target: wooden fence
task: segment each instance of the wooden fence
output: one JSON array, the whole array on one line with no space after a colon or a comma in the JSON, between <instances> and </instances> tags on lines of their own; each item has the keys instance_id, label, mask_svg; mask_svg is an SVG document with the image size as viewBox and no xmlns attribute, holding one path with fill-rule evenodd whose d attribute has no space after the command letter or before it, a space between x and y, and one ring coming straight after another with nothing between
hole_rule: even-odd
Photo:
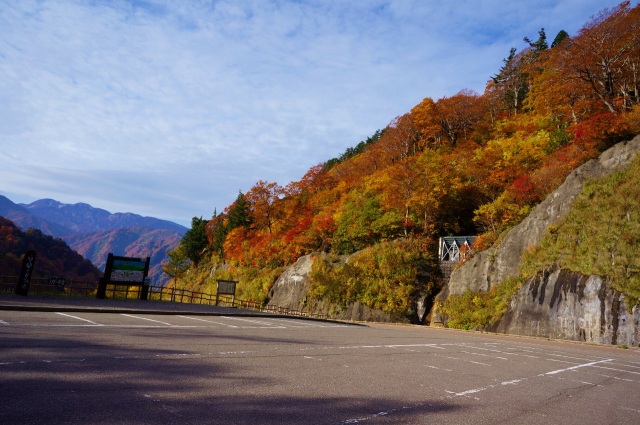
<instances>
[{"instance_id":1,"label":"wooden fence","mask_svg":"<svg viewBox=\"0 0 640 425\"><path fill-rule=\"evenodd\" d=\"M50 280L45 278L32 278L29 290L29 295L37 295L59 297L77 297L96 298L98 282L78 281L67 281L64 286L57 284L49 284ZM148 300L193 304L216 305L216 294L211 294L183 289L154 286L149 286ZM329 317L325 314L288 309L284 307L264 305L249 300L235 299L230 295L219 295L218 305L268 313L324 319ZM142 286L114 285L107 285L106 298L115 299L139 299ZM18 276L0 276L0 293L14 293Z\"/></svg>"}]
</instances>

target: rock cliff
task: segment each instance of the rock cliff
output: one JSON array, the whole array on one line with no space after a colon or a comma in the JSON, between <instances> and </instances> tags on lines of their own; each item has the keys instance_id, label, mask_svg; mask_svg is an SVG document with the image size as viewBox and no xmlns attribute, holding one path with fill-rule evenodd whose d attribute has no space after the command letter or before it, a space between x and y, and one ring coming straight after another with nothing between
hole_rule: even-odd
<instances>
[{"instance_id":1,"label":"rock cliff","mask_svg":"<svg viewBox=\"0 0 640 425\"><path fill-rule=\"evenodd\" d=\"M529 246L533 246L539 243L544 232L550 224L555 224L568 213L575 198L581 192L584 182L589 179L599 178L612 173L629 165L635 155L640 149L640 136L636 136L632 141L620 143L601 154L599 158L591 160L576 169L565 179L564 183L533 210L529 216L507 234L499 246L479 253L461 267L454 270L451 275L448 286L448 293L452 295L464 293L468 289L472 291L486 291L508 277L516 275L520 266L520 261L523 253Z\"/></svg>"},{"instance_id":2,"label":"rock cliff","mask_svg":"<svg viewBox=\"0 0 640 425\"><path fill-rule=\"evenodd\" d=\"M610 334L615 329L621 329L616 320L624 321L625 326L633 325L635 330L625 330L625 335L636 335L623 338L637 345L638 312L626 312L620 317L620 297L612 292L606 283L596 276L567 278L566 272L558 271L548 275L542 283L532 280L523 287L511 306L510 311L496 329L502 332L594 341L592 342L620 343L620 335ZM585 181L605 176L627 167L640 149L640 135L630 141L620 143L601 154L598 158L585 163L571 173L560 187L535 208L529 216L507 234L499 245L479 253L460 267L454 270L446 287L436 298L442 302L450 295L459 295L469 290L473 292L487 291L509 277L517 275L523 253L528 247L538 244L549 225L557 224L569 211L576 197L581 191ZM564 302L549 304L539 302L545 299L545 288L550 286L564 288ZM432 323L441 323L445 320L435 308L431 313ZM587 323L599 323L597 330L590 325L580 326L582 322Z\"/></svg>"},{"instance_id":3,"label":"rock cliff","mask_svg":"<svg viewBox=\"0 0 640 425\"><path fill-rule=\"evenodd\" d=\"M372 309L357 302L342 306L319 301L311 301L306 298L310 283L309 273L313 262L314 255L307 255L299 258L297 262L287 268L274 284L269 293L269 300L268 305L284 307L294 310L307 311L326 314L330 317L341 320L387 322L395 321L392 316L380 310Z\"/></svg>"},{"instance_id":4,"label":"rock cliff","mask_svg":"<svg viewBox=\"0 0 640 425\"><path fill-rule=\"evenodd\" d=\"M541 276L530 279L521 289L503 318L492 330L496 332L607 344L624 344L628 346L637 346L640 342L640 308L629 311L624 301L624 296L610 288L608 284L597 276L587 276L556 268L544 272Z\"/></svg>"}]
</instances>

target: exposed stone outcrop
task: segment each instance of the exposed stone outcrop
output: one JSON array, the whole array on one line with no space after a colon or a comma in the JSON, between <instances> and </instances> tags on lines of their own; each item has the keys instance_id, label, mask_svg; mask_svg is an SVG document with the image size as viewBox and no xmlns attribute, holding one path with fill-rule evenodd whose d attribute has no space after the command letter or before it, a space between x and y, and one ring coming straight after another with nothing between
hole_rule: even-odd
<instances>
[{"instance_id":1,"label":"exposed stone outcrop","mask_svg":"<svg viewBox=\"0 0 640 425\"><path fill-rule=\"evenodd\" d=\"M309 273L313 262L314 255L307 255L299 258L297 262L287 268L274 284L269 293L269 300L268 305L288 308L293 310L306 311L325 314L332 318L342 320L388 322L395 321L391 315L380 310L370 308L358 302L350 303L345 306L337 305L321 301L308 300L307 295L310 283Z\"/></svg>"},{"instance_id":2,"label":"exposed stone outcrop","mask_svg":"<svg viewBox=\"0 0 640 425\"><path fill-rule=\"evenodd\" d=\"M521 257L526 249L539 243L545 230L550 224L555 224L568 213L577 195L581 192L585 180L606 176L629 165L634 156L640 149L640 136L636 136L632 141L620 143L604 152L596 159L591 160L576 169L568 176L560 187L535 208L528 217L510 231L497 248L491 248L477 254L463 265L452 272L447 291L450 295L463 294L466 290L477 291L485 291L503 281L508 277L516 275L521 263Z\"/></svg>"},{"instance_id":3,"label":"exposed stone outcrop","mask_svg":"<svg viewBox=\"0 0 640 425\"><path fill-rule=\"evenodd\" d=\"M288 267L276 281L269 292L269 300L268 305L282 307L295 310L302 310L307 294L310 282L309 275L313 261L313 255L306 255L299 258L296 263Z\"/></svg>"},{"instance_id":4,"label":"exposed stone outcrop","mask_svg":"<svg viewBox=\"0 0 640 425\"><path fill-rule=\"evenodd\" d=\"M492 330L505 333L607 344L615 344L631 346L640 346L640 308L636 307L631 312L626 306L623 295L613 289L598 276L588 276L556 268L544 272L541 276L530 279L513 299L508 311L498 324Z\"/></svg>"},{"instance_id":5,"label":"exposed stone outcrop","mask_svg":"<svg viewBox=\"0 0 640 425\"><path fill-rule=\"evenodd\" d=\"M638 308L633 312L627 311L621 295L615 292L598 276L587 277L561 270L556 270L539 278L528 281L511 305L508 313L497 326L495 330L501 332L605 343L638 345ZM497 285L509 277L517 275L522 256L526 249L539 243L546 229L551 225L557 224L569 212L576 197L581 191L586 180L603 177L627 167L640 150L640 135L630 141L618 144L573 171L559 188L533 210L529 216L509 232L498 246L479 253L452 272L449 282L437 297L437 301L444 302L449 295L459 295L469 290L473 292L486 291ZM432 324L441 324L446 320L435 307L430 314Z\"/></svg>"}]
</instances>

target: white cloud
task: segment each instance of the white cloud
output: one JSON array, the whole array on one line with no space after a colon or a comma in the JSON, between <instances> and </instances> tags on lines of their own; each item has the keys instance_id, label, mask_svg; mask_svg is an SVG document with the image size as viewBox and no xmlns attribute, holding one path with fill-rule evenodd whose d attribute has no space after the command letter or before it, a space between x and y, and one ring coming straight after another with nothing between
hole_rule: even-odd
<instances>
[{"instance_id":1,"label":"white cloud","mask_svg":"<svg viewBox=\"0 0 640 425\"><path fill-rule=\"evenodd\" d=\"M580 0L515 2L485 1L295 1L291 0L217 1L111 1L55 0L13 2L0 0L0 145L0 192L16 195L16 203L49 196L64 202L87 202L101 208L169 218L188 226L191 216L209 216L215 207L221 210L235 199L238 190L246 191L259 179L286 183L300 178L309 167L338 155L410 109L424 97L438 98L468 88L480 91L512 47L523 48L523 36L535 37L542 26L551 40L561 28L573 34L600 8L618 4L614 1Z\"/></svg>"}]
</instances>

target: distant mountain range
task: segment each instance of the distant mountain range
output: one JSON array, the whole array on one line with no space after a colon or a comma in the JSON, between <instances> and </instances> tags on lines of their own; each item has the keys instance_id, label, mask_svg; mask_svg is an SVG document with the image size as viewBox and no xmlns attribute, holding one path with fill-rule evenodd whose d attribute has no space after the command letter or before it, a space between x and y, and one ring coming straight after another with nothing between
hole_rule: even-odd
<instances>
[{"instance_id":1,"label":"distant mountain range","mask_svg":"<svg viewBox=\"0 0 640 425\"><path fill-rule=\"evenodd\" d=\"M45 234L60 238L81 255L103 270L109 253L116 255L145 258L150 256L150 276L154 285L164 285L170 278L162 273L162 264L166 259L166 252L176 247L188 228L172 222L151 217L145 217L131 213L111 213L84 203L64 204L52 199L42 199L29 204L17 204L0 194L0 216L10 220L24 230L31 228L38 229Z\"/></svg>"}]
</instances>

